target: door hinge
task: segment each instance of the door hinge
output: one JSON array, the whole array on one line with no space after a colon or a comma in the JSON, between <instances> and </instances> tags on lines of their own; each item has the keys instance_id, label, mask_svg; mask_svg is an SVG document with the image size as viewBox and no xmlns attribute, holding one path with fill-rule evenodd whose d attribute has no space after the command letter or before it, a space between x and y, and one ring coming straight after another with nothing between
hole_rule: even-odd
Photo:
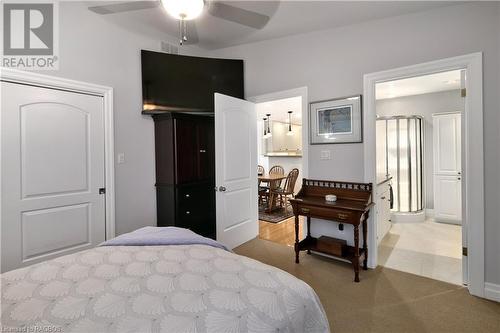
<instances>
[{"instance_id":1,"label":"door hinge","mask_svg":"<svg viewBox=\"0 0 500 333\"><path fill-rule=\"evenodd\" d=\"M106 192L106 188L100 188L99 190L99 194L105 194Z\"/></svg>"},{"instance_id":2,"label":"door hinge","mask_svg":"<svg viewBox=\"0 0 500 333\"><path fill-rule=\"evenodd\" d=\"M463 247L462 250L462 254L463 256L467 256L468 254L468 248L467 247Z\"/></svg>"},{"instance_id":3,"label":"door hinge","mask_svg":"<svg viewBox=\"0 0 500 333\"><path fill-rule=\"evenodd\" d=\"M466 97L466 92L467 94L466 88L462 88L461 91L461 97Z\"/></svg>"}]
</instances>

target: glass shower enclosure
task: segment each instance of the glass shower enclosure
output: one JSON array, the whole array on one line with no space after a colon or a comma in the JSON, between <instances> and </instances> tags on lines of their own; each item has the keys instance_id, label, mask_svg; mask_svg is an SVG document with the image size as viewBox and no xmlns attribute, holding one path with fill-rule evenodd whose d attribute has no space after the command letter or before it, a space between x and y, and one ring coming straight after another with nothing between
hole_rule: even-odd
<instances>
[{"instance_id":1,"label":"glass shower enclosure","mask_svg":"<svg viewBox=\"0 0 500 333\"><path fill-rule=\"evenodd\" d=\"M377 117L377 174L380 176L392 176L393 200L393 204L392 213L420 213L424 210L423 173L423 142L424 128L423 117L419 116L390 116L390 117Z\"/></svg>"}]
</instances>

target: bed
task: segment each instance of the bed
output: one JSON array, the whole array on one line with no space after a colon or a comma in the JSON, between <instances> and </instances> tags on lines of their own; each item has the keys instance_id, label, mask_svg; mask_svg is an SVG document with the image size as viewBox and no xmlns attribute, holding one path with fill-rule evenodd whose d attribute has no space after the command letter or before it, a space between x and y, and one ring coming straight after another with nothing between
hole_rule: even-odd
<instances>
[{"instance_id":1,"label":"bed","mask_svg":"<svg viewBox=\"0 0 500 333\"><path fill-rule=\"evenodd\" d=\"M279 269L231 252L215 241L204 238L184 229L149 227L114 239L98 247L1 274L1 323L3 331L18 331L24 326L24 331L59 332L240 332L329 332L329 326L322 306L312 288L302 281Z\"/></svg>"}]
</instances>

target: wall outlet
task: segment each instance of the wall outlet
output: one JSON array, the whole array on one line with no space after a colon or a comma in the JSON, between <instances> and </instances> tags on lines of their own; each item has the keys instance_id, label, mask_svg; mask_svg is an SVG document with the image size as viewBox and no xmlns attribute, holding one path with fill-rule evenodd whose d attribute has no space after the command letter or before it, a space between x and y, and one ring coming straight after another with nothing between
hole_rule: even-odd
<instances>
[{"instance_id":1,"label":"wall outlet","mask_svg":"<svg viewBox=\"0 0 500 333\"><path fill-rule=\"evenodd\" d=\"M118 153L117 156L117 162L118 164L122 164L125 163L125 154L123 153Z\"/></svg>"},{"instance_id":2,"label":"wall outlet","mask_svg":"<svg viewBox=\"0 0 500 333\"><path fill-rule=\"evenodd\" d=\"M322 150L320 153L320 159L323 160L330 160L331 158L331 151L329 150Z\"/></svg>"}]
</instances>

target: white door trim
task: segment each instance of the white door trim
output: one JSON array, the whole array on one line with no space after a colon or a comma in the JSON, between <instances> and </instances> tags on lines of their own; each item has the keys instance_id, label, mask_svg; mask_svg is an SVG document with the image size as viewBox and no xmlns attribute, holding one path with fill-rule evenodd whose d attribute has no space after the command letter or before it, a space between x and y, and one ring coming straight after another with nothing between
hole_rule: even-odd
<instances>
[{"instance_id":1,"label":"white door trim","mask_svg":"<svg viewBox=\"0 0 500 333\"><path fill-rule=\"evenodd\" d=\"M465 200L465 207L463 216L466 227L468 254L467 260L469 269L468 289L471 294L481 297L485 297L484 244L484 176L483 125L483 77L482 52L460 56L378 72L364 75L364 110L363 114L364 128L364 159L365 165L364 178L366 182L376 183L376 157L375 153L376 145L376 118L375 87L376 83L440 72L465 68L467 77L466 87L467 93L463 118L464 124L462 128L464 129L463 166L465 185L462 189ZM377 267L376 216L372 213L369 231L369 252L368 265L372 268Z\"/></svg>"},{"instance_id":2,"label":"white door trim","mask_svg":"<svg viewBox=\"0 0 500 333\"><path fill-rule=\"evenodd\" d=\"M300 87L287 90L275 92L270 93L251 97L246 99L252 102L257 103L269 102L270 101L295 97L301 96L302 100L302 172L303 178L308 178L309 163L308 154L309 143L308 140L309 136L308 131L309 131L308 118L309 120L308 111L308 87Z\"/></svg>"},{"instance_id":3,"label":"white door trim","mask_svg":"<svg viewBox=\"0 0 500 333\"><path fill-rule=\"evenodd\" d=\"M109 87L41 74L1 67L0 70L0 80L15 83L30 85L94 95L103 97L103 101L105 134L105 169L106 203L105 207L106 213L106 240L115 237L115 198L114 175L114 137L113 104L113 88Z\"/></svg>"}]
</instances>

